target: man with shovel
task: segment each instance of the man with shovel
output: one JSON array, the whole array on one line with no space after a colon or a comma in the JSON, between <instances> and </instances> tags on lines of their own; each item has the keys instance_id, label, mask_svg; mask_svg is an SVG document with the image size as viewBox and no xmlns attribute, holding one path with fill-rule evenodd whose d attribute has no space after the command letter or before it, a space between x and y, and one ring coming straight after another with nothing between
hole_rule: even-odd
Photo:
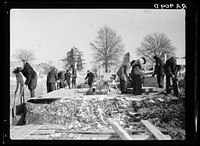
<instances>
[{"instance_id":1,"label":"man with shovel","mask_svg":"<svg viewBox=\"0 0 200 146\"><path fill-rule=\"evenodd\" d=\"M17 80L16 84L16 88L14 96L15 94L15 98L16 96L19 88L20 86L20 93L19 91L20 99L21 104L24 103L24 82L22 74L21 75L20 70L23 70L19 67L18 66L15 70L14 68L13 74L14 73L16 77L16 82Z\"/></svg>"},{"instance_id":2,"label":"man with shovel","mask_svg":"<svg viewBox=\"0 0 200 146\"><path fill-rule=\"evenodd\" d=\"M17 83L16 82L16 86L17 84L14 96L14 103L12 109L12 124L14 124L14 123L18 125L23 124L24 124L25 112L26 112L25 109L24 102L25 104L24 93L24 82L22 74L19 72L23 69L20 67L16 67L18 68L14 69L13 73L15 74ZM20 104L17 104L16 106L16 101L17 93L20 86L19 100L20 98ZM20 115L20 114L22 115L20 119L20 120L17 121L16 116L16 115Z\"/></svg>"},{"instance_id":3,"label":"man with shovel","mask_svg":"<svg viewBox=\"0 0 200 146\"><path fill-rule=\"evenodd\" d=\"M172 58L169 58L166 62L164 66L164 70L166 75L166 93L169 94L171 93L171 89L173 89L174 93L177 97L181 97L180 96L178 84L177 74L180 69L180 67L181 66L177 65L175 57L170 57ZM169 80L172 80L172 84L173 83L171 87L171 81Z\"/></svg>"}]
</instances>

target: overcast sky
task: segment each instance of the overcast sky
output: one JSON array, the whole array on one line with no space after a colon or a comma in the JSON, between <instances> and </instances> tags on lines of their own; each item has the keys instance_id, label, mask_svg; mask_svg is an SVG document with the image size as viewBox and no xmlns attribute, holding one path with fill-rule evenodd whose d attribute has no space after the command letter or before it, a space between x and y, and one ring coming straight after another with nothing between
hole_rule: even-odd
<instances>
[{"instance_id":1,"label":"overcast sky","mask_svg":"<svg viewBox=\"0 0 200 146\"><path fill-rule=\"evenodd\" d=\"M92 61L90 42L94 42L96 36L99 29L106 25L110 27L118 33L122 37L125 47L126 52L130 52L131 60L138 58L135 52L136 48L140 46L142 40L147 34L164 32L172 42L173 46L177 49L175 53L179 57L185 57L185 10L181 9L140 9L12 9L10 13L10 60L15 60L12 58L14 51L21 48L30 50L34 50L37 59L33 63L48 63L51 59L56 67L57 66L57 62L65 57L67 52L74 46L84 53L83 54L86 63L86 69L91 69L90 61Z\"/></svg>"}]
</instances>

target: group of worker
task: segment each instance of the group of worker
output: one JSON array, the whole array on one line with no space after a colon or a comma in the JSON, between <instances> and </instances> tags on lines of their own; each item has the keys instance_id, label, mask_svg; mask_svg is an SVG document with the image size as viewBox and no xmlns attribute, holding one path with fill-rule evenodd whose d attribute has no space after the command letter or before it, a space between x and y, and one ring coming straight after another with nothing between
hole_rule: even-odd
<instances>
[{"instance_id":1,"label":"group of worker","mask_svg":"<svg viewBox=\"0 0 200 146\"><path fill-rule=\"evenodd\" d=\"M144 82L144 76L142 72L142 65L146 63L146 59L143 57L139 59L130 61L130 54L129 52L124 56L122 64L116 74L117 74L120 80L120 85L121 93L123 94L128 93L127 88L128 82L131 82L131 86L133 90L133 94L136 95L141 95L142 93L142 85ZM173 90L175 95L179 97L179 92L177 80L177 74L180 69L180 65L177 65L175 57L172 57L168 59L165 63L157 56L153 56L154 59L156 63L155 69L153 73L153 77L156 74L157 78L158 87L163 88L163 81L165 74L166 76L166 93L170 95L172 88ZM72 65L71 68L71 73L69 69L65 72L61 71L62 72L57 73L57 69L55 67L51 67L49 72L47 76L46 87L47 85L47 93L57 89L60 88L65 88L67 85L70 90L71 86L70 85L72 81L72 88L76 88L77 69L76 71L75 66L76 65ZM15 91L15 95L20 85L20 95L23 94L24 83L27 87L30 91L30 95L31 97L35 97L35 91L34 91L37 85L37 74L31 66L26 60L22 60L23 64L23 67L17 67L13 72L16 76L17 82L17 86ZM85 79L90 87L91 88L95 77L93 73L88 70L87 75ZM22 75L26 78L25 84ZM130 73L128 73L128 69L132 68ZM171 79L172 81L172 86L171 83Z\"/></svg>"},{"instance_id":2,"label":"group of worker","mask_svg":"<svg viewBox=\"0 0 200 146\"><path fill-rule=\"evenodd\" d=\"M47 89L47 93L62 88L68 88L68 89L72 88L76 88L77 71L75 67L75 65L71 65L69 70L68 68L66 71L67 72L62 71L58 72L58 70L53 66L50 67L50 70L47 75L46 85ZM16 95L19 88L20 88L20 96L24 96L24 84L26 85L30 91L30 97L35 97L35 91L37 84L37 74L36 72L28 62L24 59L22 60L23 64L21 67L17 67L13 72L15 74L17 83L15 94ZM91 88L95 77L93 73L92 72L88 70L87 72L87 76L85 78L85 82L87 79L87 82L90 88ZM25 84L24 82L23 77L23 75L26 79Z\"/></svg>"},{"instance_id":3,"label":"group of worker","mask_svg":"<svg viewBox=\"0 0 200 146\"><path fill-rule=\"evenodd\" d=\"M26 85L30 91L30 97L35 97L35 91L37 84L37 73L27 61L23 59L22 61L23 63L22 67L18 67L12 72L15 74L16 78L17 84L15 92L15 96L17 93L19 87L20 89L20 93L19 93L21 97L24 96L24 89ZM59 88L63 88L67 86L68 86L69 90L71 87L70 85L72 81L72 88L76 88L76 84L77 72L74 65L72 65L71 68L72 71L71 74L69 70L66 70L66 74L62 71L58 73L56 68L52 66L51 68L50 66L50 70L47 76L46 84L47 88L47 93L57 89ZM24 84L23 75L26 79L26 80Z\"/></svg>"},{"instance_id":4,"label":"group of worker","mask_svg":"<svg viewBox=\"0 0 200 146\"><path fill-rule=\"evenodd\" d=\"M66 70L66 72L62 71L60 71L59 74L56 68L52 66L50 69L49 73L47 75L47 79L46 83L47 87L47 93L48 93L57 89L68 87L70 90L71 86L71 82L72 84L72 88L76 88L76 82L77 74L77 70L75 69L75 65L71 65L71 73L69 69Z\"/></svg>"},{"instance_id":5,"label":"group of worker","mask_svg":"<svg viewBox=\"0 0 200 146\"><path fill-rule=\"evenodd\" d=\"M130 54L129 52L125 54L122 64L118 70L116 74L117 74L120 80L120 86L121 92L122 94L127 93L128 93L127 88L128 82L130 82L132 87L133 91L132 93L135 95L141 95L142 93L142 85L144 82L144 76L142 70L142 65L146 63L146 59L143 57L139 59L130 61ZM161 58L155 55L153 58L154 59L156 64L155 69L152 75L153 76L157 75L157 80L158 86L159 88L163 88L163 82L165 74L166 76L166 93L169 94L170 94L172 89L173 89L174 93L178 98L180 95L178 87L177 78L177 74L180 69L180 65L177 65L175 57L171 57L164 63L161 59ZM130 68L132 68L130 73L128 73L128 72ZM172 86L171 83L171 79L172 81Z\"/></svg>"}]
</instances>

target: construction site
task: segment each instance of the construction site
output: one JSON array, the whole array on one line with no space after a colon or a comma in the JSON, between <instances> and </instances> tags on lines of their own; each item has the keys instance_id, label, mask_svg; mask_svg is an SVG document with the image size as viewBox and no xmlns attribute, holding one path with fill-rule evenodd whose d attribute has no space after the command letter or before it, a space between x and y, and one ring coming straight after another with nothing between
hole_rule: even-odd
<instances>
[{"instance_id":1,"label":"construction site","mask_svg":"<svg viewBox=\"0 0 200 146\"><path fill-rule=\"evenodd\" d=\"M9 138L12 142L30 140L42 140L46 141L50 140L83 141L87 140L106 141L167 141L174 140L183 141L187 139L185 132L186 128L185 107L185 79L186 65L185 50L186 46L185 41L185 11L161 11L147 10L145 4L145 9L77 9L73 10L69 9L48 9L44 10L36 9L35 10L17 9L8 10L10 16L7 20L11 21L9 36L10 36L10 51L9 76L9 95L8 99L9 105L9 119L3 122L9 125L9 134L3 137ZM189 74L194 71L189 69ZM186 76L191 79L194 76ZM188 87L192 81L189 81Z\"/></svg>"},{"instance_id":2,"label":"construction site","mask_svg":"<svg viewBox=\"0 0 200 146\"><path fill-rule=\"evenodd\" d=\"M151 78L151 79L146 78L146 81L142 88L143 91L142 95L135 95L131 94L132 88L127 88L130 93L122 94L118 91L117 87L119 83L115 82L114 86L108 86L113 84L106 81L100 89L93 92L84 84L80 85L75 89L70 89L64 88L47 93L41 94L39 96L25 99L25 103L16 105L14 112L10 108L10 139L13 140L185 140L185 87L179 83L180 85L179 89L181 94L180 98L178 98L172 94L165 94L164 88L150 87L148 82L152 83L156 79ZM94 82L93 86L97 87L98 85Z\"/></svg>"}]
</instances>

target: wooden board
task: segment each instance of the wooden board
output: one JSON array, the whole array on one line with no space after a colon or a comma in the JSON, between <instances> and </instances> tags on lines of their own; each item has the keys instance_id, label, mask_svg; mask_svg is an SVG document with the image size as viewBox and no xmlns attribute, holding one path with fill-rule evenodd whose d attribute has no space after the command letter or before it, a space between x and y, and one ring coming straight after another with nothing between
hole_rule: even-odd
<instances>
[{"instance_id":1,"label":"wooden board","mask_svg":"<svg viewBox=\"0 0 200 146\"><path fill-rule=\"evenodd\" d=\"M150 131L158 140L170 140L170 138L165 136L162 132L161 132L153 125L147 120L141 120L141 121Z\"/></svg>"},{"instance_id":2,"label":"wooden board","mask_svg":"<svg viewBox=\"0 0 200 146\"><path fill-rule=\"evenodd\" d=\"M29 135L24 138L26 140L48 140L49 139L49 135Z\"/></svg>"},{"instance_id":3,"label":"wooden board","mask_svg":"<svg viewBox=\"0 0 200 146\"><path fill-rule=\"evenodd\" d=\"M133 139L120 125L115 121L111 119L108 119L108 121L112 127L122 140L133 140Z\"/></svg>"},{"instance_id":4,"label":"wooden board","mask_svg":"<svg viewBox=\"0 0 200 146\"><path fill-rule=\"evenodd\" d=\"M36 130L43 125L31 125L33 124L29 125L19 126L21 128L18 129L17 127L16 129L11 131L10 133L10 137L12 140L25 139L26 135L27 136Z\"/></svg>"},{"instance_id":5,"label":"wooden board","mask_svg":"<svg viewBox=\"0 0 200 146\"><path fill-rule=\"evenodd\" d=\"M31 140L48 140L52 139L52 136L55 135L64 135L64 137L60 138L63 140L67 140L65 139L65 134L70 140L70 136L73 140L73 135L75 138L74 140L122 140L122 138L114 131L116 130L106 128L97 130L97 129L84 132L82 131L74 131L65 129L65 127L61 125L25 125L23 126L14 126L10 127L10 136L12 140L24 140L22 139ZM134 140L145 140L149 138L149 135L141 134L137 134L133 135L130 135L130 137ZM51 139L50 137L51 135Z\"/></svg>"}]
</instances>

